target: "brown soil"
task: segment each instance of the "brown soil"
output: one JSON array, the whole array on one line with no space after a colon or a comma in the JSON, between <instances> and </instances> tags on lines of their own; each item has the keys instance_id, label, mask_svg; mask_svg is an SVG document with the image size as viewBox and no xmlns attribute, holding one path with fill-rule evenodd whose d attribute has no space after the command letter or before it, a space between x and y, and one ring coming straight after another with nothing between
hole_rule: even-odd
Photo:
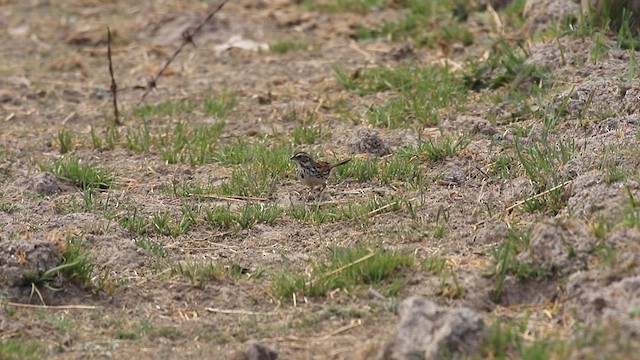
<instances>
[{"instance_id":1,"label":"brown soil","mask_svg":"<svg viewBox=\"0 0 640 360\"><path fill-rule=\"evenodd\" d=\"M5 282L4 300L16 303L95 306L95 310L13 308L11 316L0 314L0 339L37 340L49 358L229 358L254 338L277 349L281 359L371 358L391 338L398 318L391 306L362 290L355 294L339 289L326 298L298 299L296 306L274 298L267 279L257 281L228 279L208 282L201 288L181 277L166 275L167 266L190 260L209 260L228 266L240 266L248 273L304 270L312 260L325 258L329 247L369 243L415 255L418 261L434 254L448 259L465 293L459 297L442 295L439 276L417 269L397 298L420 294L442 305L469 306L490 320L494 315L515 318L529 316L532 336L548 333L570 334L576 322L588 323L605 317L622 318L625 329L637 330L637 320L624 316L638 307L624 299L637 299L638 231L618 231L611 246L626 254L617 268L603 272L594 267L591 223L600 215L619 211L627 204L628 190L638 199L640 190L635 179L607 185L599 162L605 147L637 146L638 80L621 81L617 76L633 61L626 52L611 52L595 65L590 59L594 44L588 39L560 38L564 53L560 56L557 43L532 43L530 61L550 67L554 78L575 86L567 106L566 136L577 134L580 151L564 170L574 173L566 212L552 217L518 211L502 212L532 193L531 181L523 177L508 179L487 177L487 170L496 158L494 140L514 141L509 125L516 108L469 103L465 109L443 111L439 130L449 134L469 134L472 143L457 156L424 168L433 183L425 194L376 183L331 183L327 195L340 202L375 194L425 198L415 213L426 224L433 224L442 208L449 214L444 238L434 238L411 230L408 212L378 214L367 226L351 222L310 225L282 217L273 225L258 225L246 231L221 231L200 223L179 237L153 235L149 240L166 250L164 259L136 245L138 237L104 216L104 212L68 212L73 202L83 202L77 187L39 171L39 165L61 157L57 134L62 128L76 135L73 155L117 173L117 186L108 192L114 212L122 214L134 205L146 216L159 211L179 215L183 203L168 191L174 181L209 183L229 177L233 168L214 164L193 167L186 164L167 164L158 153L137 153L119 145L113 150L92 148L91 128L104 137L112 113L106 55L106 24L114 34L113 59L122 113L128 114L142 95L139 90L180 44L182 31L199 23L211 9L206 2L151 1L143 2L74 0L62 3L42 1L0 2L3 60L0 72L0 201L18 208L0 212L0 234L5 248L0 266L15 267L12 257L28 254L30 259L49 258L39 252L60 250L67 234L81 235L96 266L94 284L105 277L110 285L102 291L59 280L51 284L61 292L42 288L37 296L29 288ZM384 154L419 140L415 130L372 130L341 120L330 106L345 97L353 114L361 114L388 94L361 96L346 91L334 78L331 66L338 64L349 73L368 66L393 66L408 53L426 65L447 59L462 65L466 56L481 56L483 47L406 50L385 40L356 43L350 38L355 28L402 16L397 8L365 14L309 12L292 0L262 1L231 1L177 58L144 103L152 104L181 99L201 100L209 93L226 89L237 94L238 102L224 129L223 139L257 139L260 134L288 133L302 121L291 114L315 113L319 122L331 129L331 138L307 148L336 158L363 151ZM557 277L526 284L507 276L502 300L493 302L494 277L486 276L493 259L492 250L502 242L512 224L535 229L532 247L518 257L524 263L562 268ZM237 35L263 45L282 39L306 42L311 48L282 54L219 47ZM279 184L273 201L285 207L300 200L292 166L288 177ZM214 121L196 111L150 121L156 127L182 121L194 126ZM581 130L577 118L599 115L609 109L612 115ZM142 121L130 116L118 130L124 139L128 129L140 126ZM564 240L573 243L578 256L571 259L563 257ZM617 164L630 171L638 166L637 155ZM437 139L441 131L426 128L420 137ZM214 200L198 202L205 207L227 203ZM30 242L25 248L7 246L10 242ZM548 102L562 102L570 88ZM498 216L486 214L489 206ZM343 315L354 310L359 317ZM542 126L527 120L533 129Z\"/></svg>"}]
</instances>

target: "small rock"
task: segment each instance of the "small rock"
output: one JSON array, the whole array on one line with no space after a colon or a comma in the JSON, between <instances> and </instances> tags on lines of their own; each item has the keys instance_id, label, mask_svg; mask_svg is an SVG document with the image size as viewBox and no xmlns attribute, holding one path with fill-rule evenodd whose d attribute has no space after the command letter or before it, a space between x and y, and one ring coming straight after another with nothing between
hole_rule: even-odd
<instances>
[{"instance_id":1,"label":"small rock","mask_svg":"<svg viewBox=\"0 0 640 360\"><path fill-rule=\"evenodd\" d=\"M355 137L351 141L350 147L352 152L357 153L369 153L381 157L392 153L390 146L381 138L377 130L365 129L358 131Z\"/></svg>"},{"instance_id":2,"label":"small rock","mask_svg":"<svg viewBox=\"0 0 640 360\"><path fill-rule=\"evenodd\" d=\"M49 172L41 172L36 174L27 181L26 189L29 191L44 195L50 195L56 193L60 188L58 180L54 174Z\"/></svg>"},{"instance_id":3,"label":"small rock","mask_svg":"<svg viewBox=\"0 0 640 360\"><path fill-rule=\"evenodd\" d=\"M498 132L496 128L492 123L485 119L479 119L475 121L474 120L471 132L473 134L481 133L479 134L490 136L494 135Z\"/></svg>"},{"instance_id":4,"label":"small rock","mask_svg":"<svg viewBox=\"0 0 640 360\"><path fill-rule=\"evenodd\" d=\"M252 339L245 342L246 347L245 351L236 354L236 360L275 360L279 357L277 351L259 341L255 339Z\"/></svg>"},{"instance_id":5,"label":"small rock","mask_svg":"<svg viewBox=\"0 0 640 360\"><path fill-rule=\"evenodd\" d=\"M442 176L443 181L459 185L463 183L466 179L466 175L464 171L459 167L454 165L445 172Z\"/></svg>"},{"instance_id":6,"label":"small rock","mask_svg":"<svg viewBox=\"0 0 640 360\"><path fill-rule=\"evenodd\" d=\"M439 358L444 356L456 358L458 354L473 354L485 340L486 335L483 321L480 315L468 308L453 308L442 307L424 298L414 296L403 301L400 308L400 322L395 336L387 345L379 358L384 360L427 359Z\"/></svg>"},{"instance_id":7,"label":"small rock","mask_svg":"<svg viewBox=\"0 0 640 360\"><path fill-rule=\"evenodd\" d=\"M397 46L392 49L388 54L390 58L396 61L398 61L403 60L407 58L411 58L415 57L415 53L413 48L411 44L406 44L398 46Z\"/></svg>"}]
</instances>

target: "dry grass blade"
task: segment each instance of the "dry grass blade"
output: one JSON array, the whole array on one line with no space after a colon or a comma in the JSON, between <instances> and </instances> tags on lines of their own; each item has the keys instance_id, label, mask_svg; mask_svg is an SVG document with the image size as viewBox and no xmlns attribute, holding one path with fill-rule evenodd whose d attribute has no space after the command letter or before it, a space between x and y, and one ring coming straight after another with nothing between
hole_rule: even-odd
<instances>
[{"instance_id":1,"label":"dry grass blade","mask_svg":"<svg viewBox=\"0 0 640 360\"><path fill-rule=\"evenodd\" d=\"M362 325L362 323L361 319L356 319L358 320L353 321L348 325L346 325L334 330L320 338L318 339L321 340L326 340L336 335L351 329Z\"/></svg>"},{"instance_id":2,"label":"dry grass blade","mask_svg":"<svg viewBox=\"0 0 640 360\"><path fill-rule=\"evenodd\" d=\"M393 206L397 205L397 202L393 202L388 204L387 204L379 208L375 209L371 211L367 214L368 217L372 217L382 212L388 208Z\"/></svg>"},{"instance_id":3,"label":"dry grass blade","mask_svg":"<svg viewBox=\"0 0 640 360\"><path fill-rule=\"evenodd\" d=\"M210 307L204 309L210 312L225 314L241 315L260 316L276 316L280 314L273 312L258 312L242 310L229 309L209 308Z\"/></svg>"},{"instance_id":4,"label":"dry grass blade","mask_svg":"<svg viewBox=\"0 0 640 360\"><path fill-rule=\"evenodd\" d=\"M97 308L96 306L84 305L62 305L56 306L42 305L24 304L22 303L8 302L5 304L12 306L26 308L46 309L57 310L96 310Z\"/></svg>"},{"instance_id":5,"label":"dry grass blade","mask_svg":"<svg viewBox=\"0 0 640 360\"><path fill-rule=\"evenodd\" d=\"M504 211L500 213L496 214L489 219L483 220L476 223L473 227L477 227L485 223L489 220L497 218L501 213L508 213L515 208L524 204L530 201L546 195L567 185L571 183L571 180L562 183L542 192L525 199L519 201L504 209Z\"/></svg>"},{"instance_id":6,"label":"dry grass blade","mask_svg":"<svg viewBox=\"0 0 640 360\"><path fill-rule=\"evenodd\" d=\"M559 189L571 183L571 180L562 183L542 192L528 198L519 201L512 205L508 207L503 211L508 212L509 212L513 209L530 201L536 199L545 195L551 192Z\"/></svg>"},{"instance_id":7,"label":"dry grass blade","mask_svg":"<svg viewBox=\"0 0 640 360\"><path fill-rule=\"evenodd\" d=\"M325 274L321 277L312 280L307 283L306 286L310 286L316 282L334 275L345 270L346 269L366 260L376 255L375 251L369 249L369 253L366 255L348 264L342 266L330 272Z\"/></svg>"},{"instance_id":8,"label":"dry grass blade","mask_svg":"<svg viewBox=\"0 0 640 360\"><path fill-rule=\"evenodd\" d=\"M226 196L210 194L188 194L188 196L200 198L206 198L222 200L243 202L248 201L258 201L262 202L267 201L270 199L260 197L242 196Z\"/></svg>"}]
</instances>

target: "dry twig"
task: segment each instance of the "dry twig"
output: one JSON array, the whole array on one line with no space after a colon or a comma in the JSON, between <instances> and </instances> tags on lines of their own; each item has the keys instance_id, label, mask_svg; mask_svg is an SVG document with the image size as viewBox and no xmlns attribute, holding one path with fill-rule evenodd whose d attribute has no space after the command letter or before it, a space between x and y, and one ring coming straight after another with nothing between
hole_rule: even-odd
<instances>
[{"instance_id":1,"label":"dry twig","mask_svg":"<svg viewBox=\"0 0 640 360\"><path fill-rule=\"evenodd\" d=\"M115 80L112 62L111 49L112 39L111 32L109 27L107 27L108 35L108 49L107 53L109 66L108 66L111 79L111 83L110 90L113 99L114 115L114 121L116 125L122 125L119 119L119 115L117 101L117 85Z\"/></svg>"},{"instance_id":2,"label":"dry twig","mask_svg":"<svg viewBox=\"0 0 640 360\"><path fill-rule=\"evenodd\" d=\"M173 54L165 63L161 70L153 77L149 81L146 87L145 91L138 102L138 105L142 103L151 90L157 87L157 82L160 77L168 67L175 59L180 52L189 44L195 45L193 38L200 32L206 23L210 21L212 17L222 9L222 7L230 0L224 0L204 19L205 20L201 23L191 32L189 30L185 31L182 35L183 41L179 47Z\"/></svg>"}]
</instances>

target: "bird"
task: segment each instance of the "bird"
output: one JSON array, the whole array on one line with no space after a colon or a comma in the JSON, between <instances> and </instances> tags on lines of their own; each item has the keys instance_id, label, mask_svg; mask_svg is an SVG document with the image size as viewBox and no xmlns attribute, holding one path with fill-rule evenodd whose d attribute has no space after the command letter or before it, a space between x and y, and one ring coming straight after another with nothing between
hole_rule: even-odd
<instances>
[{"instance_id":1,"label":"bird","mask_svg":"<svg viewBox=\"0 0 640 360\"><path fill-rule=\"evenodd\" d=\"M318 186L321 188L320 192L322 192L326 186L327 181L331 171L334 168L348 163L352 159L346 159L333 164L322 161L316 161L308 154L304 152L298 152L289 159L296 163L297 167L296 174L301 183L311 188L311 190Z\"/></svg>"}]
</instances>

